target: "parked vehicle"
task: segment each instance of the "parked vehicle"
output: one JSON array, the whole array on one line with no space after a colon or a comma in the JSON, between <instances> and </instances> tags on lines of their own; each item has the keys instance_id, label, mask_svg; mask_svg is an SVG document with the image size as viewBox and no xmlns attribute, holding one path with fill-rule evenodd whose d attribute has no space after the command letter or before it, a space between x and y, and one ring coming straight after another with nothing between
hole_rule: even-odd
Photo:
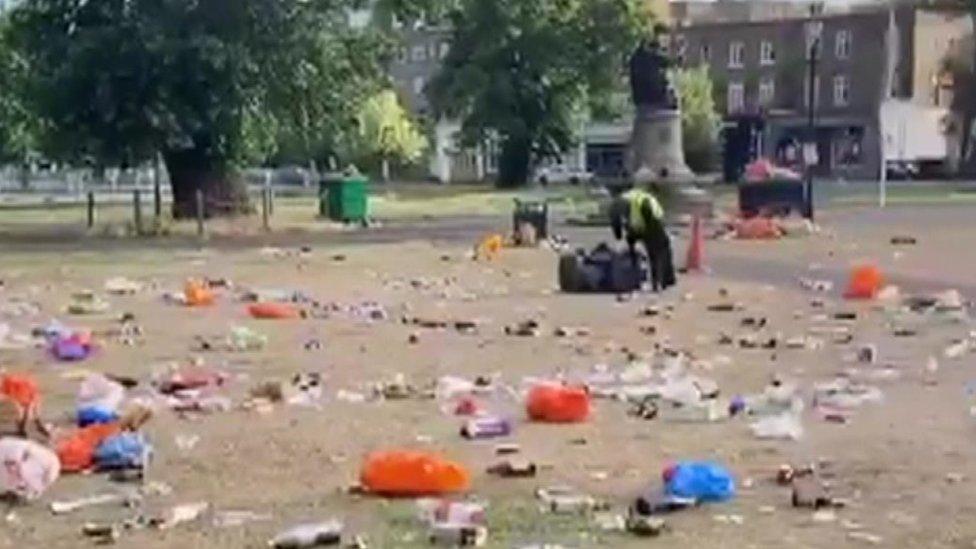
<instances>
[{"instance_id":1,"label":"parked vehicle","mask_svg":"<svg viewBox=\"0 0 976 549\"><path fill-rule=\"evenodd\" d=\"M888 161L886 166L887 172L887 178L891 180L911 180L916 178L919 174L919 168L916 163L903 161Z\"/></svg>"},{"instance_id":2,"label":"parked vehicle","mask_svg":"<svg viewBox=\"0 0 976 549\"><path fill-rule=\"evenodd\" d=\"M583 183L591 183L594 178L593 174L583 169L569 167L559 164L557 165L547 166L541 167L536 170L533 180L543 185L554 184L568 184L577 185Z\"/></svg>"}]
</instances>

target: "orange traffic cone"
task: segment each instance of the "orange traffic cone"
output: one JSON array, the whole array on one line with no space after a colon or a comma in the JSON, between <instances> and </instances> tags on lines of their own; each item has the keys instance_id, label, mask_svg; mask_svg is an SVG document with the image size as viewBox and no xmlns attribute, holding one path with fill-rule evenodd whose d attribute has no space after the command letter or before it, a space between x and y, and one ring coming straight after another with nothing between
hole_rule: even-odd
<instances>
[{"instance_id":1,"label":"orange traffic cone","mask_svg":"<svg viewBox=\"0 0 976 549\"><path fill-rule=\"evenodd\" d=\"M700 216L696 214L693 218L692 225L692 232L687 254L685 269L686 272L703 272L703 249L704 247Z\"/></svg>"}]
</instances>

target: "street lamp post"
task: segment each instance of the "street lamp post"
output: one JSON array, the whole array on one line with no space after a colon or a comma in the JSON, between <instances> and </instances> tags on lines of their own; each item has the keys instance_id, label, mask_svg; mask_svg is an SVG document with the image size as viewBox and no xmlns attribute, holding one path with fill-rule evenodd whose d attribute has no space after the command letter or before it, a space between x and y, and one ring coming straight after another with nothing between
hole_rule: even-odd
<instances>
[{"instance_id":1,"label":"street lamp post","mask_svg":"<svg viewBox=\"0 0 976 549\"><path fill-rule=\"evenodd\" d=\"M822 5L815 3L810 6L810 20L807 30L809 34L807 104L808 108L807 137L804 153L805 178L804 183L804 196L806 207L806 218L814 220L813 172L814 166L814 160L818 158L817 150L816 123L817 93L818 89L817 72L818 56L821 42L822 22L813 19L822 11Z\"/></svg>"}]
</instances>

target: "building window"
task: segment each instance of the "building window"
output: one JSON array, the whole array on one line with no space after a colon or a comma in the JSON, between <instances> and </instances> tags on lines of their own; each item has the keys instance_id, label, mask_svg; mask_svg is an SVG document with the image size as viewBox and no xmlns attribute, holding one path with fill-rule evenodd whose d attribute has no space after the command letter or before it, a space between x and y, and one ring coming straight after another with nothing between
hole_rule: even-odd
<instances>
[{"instance_id":1,"label":"building window","mask_svg":"<svg viewBox=\"0 0 976 549\"><path fill-rule=\"evenodd\" d=\"M765 78L759 81L758 100L760 105L764 107L771 106L775 100L775 82L773 78Z\"/></svg>"},{"instance_id":2,"label":"building window","mask_svg":"<svg viewBox=\"0 0 976 549\"><path fill-rule=\"evenodd\" d=\"M804 77L803 96L803 104L806 109L810 107L809 101L810 97L809 82L810 84L809 75ZM820 76L818 75L814 80L814 98L817 106L821 105L820 98Z\"/></svg>"},{"instance_id":3,"label":"building window","mask_svg":"<svg viewBox=\"0 0 976 549\"><path fill-rule=\"evenodd\" d=\"M423 95L425 86L425 81L423 77L415 77L412 84L413 90L414 95Z\"/></svg>"},{"instance_id":4,"label":"building window","mask_svg":"<svg viewBox=\"0 0 976 549\"><path fill-rule=\"evenodd\" d=\"M409 60L409 52L408 48L404 47L399 47L397 54L397 58L400 64L406 64Z\"/></svg>"},{"instance_id":5,"label":"building window","mask_svg":"<svg viewBox=\"0 0 976 549\"><path fill-rule=\"evenodd\" d=\"M844 75L839 75L834 77L833 82L833 101L835 106L842 107L847 106L850 101L850 80Z\"/></svg>"},{"instance_id":6,"label":"building window","mask_svg":"<svg viewBox=\"0 0 976 549\"><path fill-rule=\"evenodd\" d=\"M745 43L737 41L729 43L729 59L728 66L731 68L740 68L744 66L745 48Z\"/></svg>"},{"instance_id":7,"label":"building window","mask_svg":"<svg viewBox=\"0 0 976 549\"><path fill-rule=\"evenodd\" d=\"M423 45L417 45L412 47L411 54L411 60L414 62L422 62L426 60L427 52L427 48Z\"/></svg>"},{"instance_id":8,"label":"building window","mask_svg":"<svg viewBox=\"0 0 976 549\"><path fill-rule=\"evenodd\" d=\"M709 44L705 43L700 45L699 52L700 61L702 64L706 64L710 63L711 54L711 50Z\"/></svg>"},{"instance_id":9,"label":"building window","mask_svg":"<svg viewBox=\"0 0 976 549\"><path fill-rule=\"evenodd\" d=\"M742 83L730 83L727 92L727 110L729 114L741 112L745 107L744 87Z\"/></svg>"},{"instance_id":10,"label":"building window","mask_svg":"<svg viewBox=\"0 0 976 549\"><path fill-rule=\"evenodd\" d=\"M776 56L774 44L771 41L763 40L760 46L760 63L763 65L774 65L776 62Z\"/></svg>"},{"instance_id":11,"label":"building window","mask_svg":"<svg viewBox=\"0 0 976 549\"><path fill-rule=\"evenodd\" d=\"M450 51L450 44L446 41L442 41L440 44L440 59L445 59Z\"/></svg>"},{"instance_id":12,"label":"building window","mask_svg":"<svg viewBox=\"0 0 976 549\"><path fill-rule=\"evenodd\" d=\"M838 59L847 59L851 56L852 42L852 33L848 30L841 30L836 32L835 41L835 54Z\"/></svg>"}]
</instances>

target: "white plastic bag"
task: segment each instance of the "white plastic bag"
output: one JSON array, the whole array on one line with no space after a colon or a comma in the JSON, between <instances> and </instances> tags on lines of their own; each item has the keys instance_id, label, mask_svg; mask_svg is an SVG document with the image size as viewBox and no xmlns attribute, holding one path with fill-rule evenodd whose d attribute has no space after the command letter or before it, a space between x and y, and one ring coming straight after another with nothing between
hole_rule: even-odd
<instances>
[{"instance_id":1,"label":"white plastic bag","mask_svg":"<svg viewBox=\"0 0 976 549\"><path fill-rule=\"evenodd\" d=\"M85 378L80 387L77 399L78 408L97 407L109 411L117 411L125 397L125 389L119 384L100 374L91 374Z\"/></svg>"},{"instance_id":2,"label":"white plastic bag","mask_svg":"<svg viewBox=\"0 0 976 549\"><path fill-rule=\"evenodd\" d=\"M435 394L437 400L440 401L452 400L458 397L469 396L475 392L476 388L474 383L468 380L454 376L443 376L438 379Z\"/></svg>"},{"instance_id":3,"label":"white plastic bag","mask_svg":"<svg viewBox=\"0 0 976 549\"><path fill-rule=\"evenodd\" d=\"M760 439L789 440L799 440L803 434L803 429L798 416L790 413L787 413L778 415L765 417L751 424L750 427L754 435Z\"/></svg>"},{"instance_id":4,"label":"white plastic bag","mask_svg":"<svg viewBox=\"0 0 976 549\"><path fill-rule=\"evenodd\" d=\"M0 493L11 493L28 500L37 498L56 481L60 473L60 463L58 458L51 450L32 441L9 437L0 438Z\"/></svg>"}]
</instances>

